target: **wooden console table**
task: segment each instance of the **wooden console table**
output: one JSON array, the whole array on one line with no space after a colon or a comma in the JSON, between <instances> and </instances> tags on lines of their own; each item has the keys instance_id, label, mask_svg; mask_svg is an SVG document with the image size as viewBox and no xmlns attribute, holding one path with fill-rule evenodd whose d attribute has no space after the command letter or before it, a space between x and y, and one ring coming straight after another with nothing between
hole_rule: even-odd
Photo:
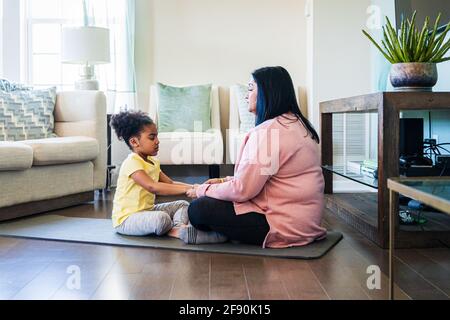
<instances>
[{"instance_id":1,"label":"wooden console table","mask_svg":"<svg viewBox=\"0 0 450 320\"><path fill-rule=\"evenodd\" d=\"M336 195L327 198L327 207L381 247L388 248L389 240L389 193L387 187L388 178L399 176L399 138L400 112L415 110L450 110L450 92L382 92L324 102L320 103L321 121L321 132L322 166L324 170L325 184L325 194L333 194L333 174L337 174L378 190L376 194ZM332 124L333 114L340 113L378 113L378 180L374 180L361 176L351 176L333 166L333 128ZM450 241L450 230L432 230L422 231L417 228L409 228L409 230L399 230L396 236L397 247L427 247L440 245L439 241ZM398 194L393 197L393 205L398 206Z\"/></svg>"}]
</instances>

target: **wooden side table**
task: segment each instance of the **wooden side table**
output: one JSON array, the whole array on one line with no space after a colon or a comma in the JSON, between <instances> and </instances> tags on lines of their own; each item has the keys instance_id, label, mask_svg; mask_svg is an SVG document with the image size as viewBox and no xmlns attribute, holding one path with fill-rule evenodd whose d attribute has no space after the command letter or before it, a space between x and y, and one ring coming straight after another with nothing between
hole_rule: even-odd
<instances>
[{"instance_id":1,"label":"wooden side table","mask_svg":"<svg viewBox=\"0 0 450 320\"><path fill-rule=\"evenodd\" d=\"M337 174L374 189L377 193L359 195L357 200L339 196L327 197L327 207L375 243L384 248L388 248L389 240L388 220L389 206L389 194L386 179L399 176L399 157L400 115L401 111L424 110L450 110L450 92L380 92L371 94L329 101L320 103L321 121L321 130L322 166L324 170L325 184L325 193L333 194L333 174ZM342 113L373 113L378 115L378 180L369 179L365 177L346 174L341 168L333 165L333 115ZM446 242L450 237L450 231L406 231L400 230L397 234L397 245L404 248L413 247L428 247L437 245L434 239L443 237ZM394 195L393 204L398 205L398 197Z\"/></svg>"},{"instance_id":2,"label":"wooden side table","mask_svg":"<svg viewBox=\"0 0 450 320\"><path fill-rule=\"evenodd\" d=\"M387 185L389 190L390 205L389 216L389 299L394 300L394 259L395 239L397 226L398 208L394 199L395 194L401 194L419 201L424 204L437 209L450 215L450 177L441 178L443 177L427 177L425 178L394 178L388 179Z\"/></svg>"}]
</instances>

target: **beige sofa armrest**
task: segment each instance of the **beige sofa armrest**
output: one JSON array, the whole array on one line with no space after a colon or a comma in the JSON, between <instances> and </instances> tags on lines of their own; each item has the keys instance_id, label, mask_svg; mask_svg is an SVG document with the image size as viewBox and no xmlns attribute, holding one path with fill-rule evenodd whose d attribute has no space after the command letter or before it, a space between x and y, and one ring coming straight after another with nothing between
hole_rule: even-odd
<instances>
[{"instance_id":1,"label":"beige sofa armrest","mask_svg":"<svg viewBox=\"0 0 450 320\"><path fill-rule=\"evenodd\" d=\"M93 185L94 189L102 189L106 186L107 144L107 135L106 98L103 92L97 91L69 91L67 92L61 92L57 94L56 104L54 116L55 118L55 132L59 137L78 136L85 136L97 139L100 149L99 156L93 161L94 167L94 178Z\"/></svg>"}]
</instances>

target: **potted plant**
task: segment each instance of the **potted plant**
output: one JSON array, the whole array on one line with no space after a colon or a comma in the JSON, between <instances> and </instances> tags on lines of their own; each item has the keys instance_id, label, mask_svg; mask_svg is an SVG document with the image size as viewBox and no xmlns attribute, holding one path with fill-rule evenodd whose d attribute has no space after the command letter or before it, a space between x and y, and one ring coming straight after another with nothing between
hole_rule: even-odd
<instances>
[{"instance_id":1,"label":"potted plant","mask_svg":"<svg viewBox=\"0 0 450 320\"><path fill-rule=\"evenodd\" d=\"M390 80L395 90L408 91L431 91L438 79L437 64L442 62L449 61L450 57L444 57L450 48L450 40L445 40L447 35L450 30L450 23L443 27L439 28L439 24L441 19L441 14L439 14L432 29L429 28L429 17L427 17L421 30L416 27L416 12L414 12L411 19L402 20L401 27L397 32L393 27L389 19L386 16L387 24L382 28L384 40L381 40L381 45L376 42L365 30L362 31L392 65L390 75Z\"/></svg>"}]
</instances>

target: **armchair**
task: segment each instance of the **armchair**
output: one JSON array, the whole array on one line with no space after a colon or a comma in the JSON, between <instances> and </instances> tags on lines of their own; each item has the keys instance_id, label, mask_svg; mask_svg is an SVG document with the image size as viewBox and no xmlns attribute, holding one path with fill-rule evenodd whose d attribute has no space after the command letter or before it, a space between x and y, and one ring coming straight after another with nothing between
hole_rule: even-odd
<instances>
[{"instance_id":1,"label":"armchair","mask_svg":"<svg viewBox=\"0 0 450 320\"><path fill-rule=\"evenodd\" d=\"M210 177L218 176L218 165L222 164L224 151L223 142L220 126L220 116L219 95L217 86L213 86L211 92L211 130L204 132L160 132L158 137L162 146L157 157L163 165L181 165L185 164L200 165L210 165ZM158 124L158 91L156 86L151 86L150 93L150 103L149 116Z\"/></svg>"}]
</instances>

